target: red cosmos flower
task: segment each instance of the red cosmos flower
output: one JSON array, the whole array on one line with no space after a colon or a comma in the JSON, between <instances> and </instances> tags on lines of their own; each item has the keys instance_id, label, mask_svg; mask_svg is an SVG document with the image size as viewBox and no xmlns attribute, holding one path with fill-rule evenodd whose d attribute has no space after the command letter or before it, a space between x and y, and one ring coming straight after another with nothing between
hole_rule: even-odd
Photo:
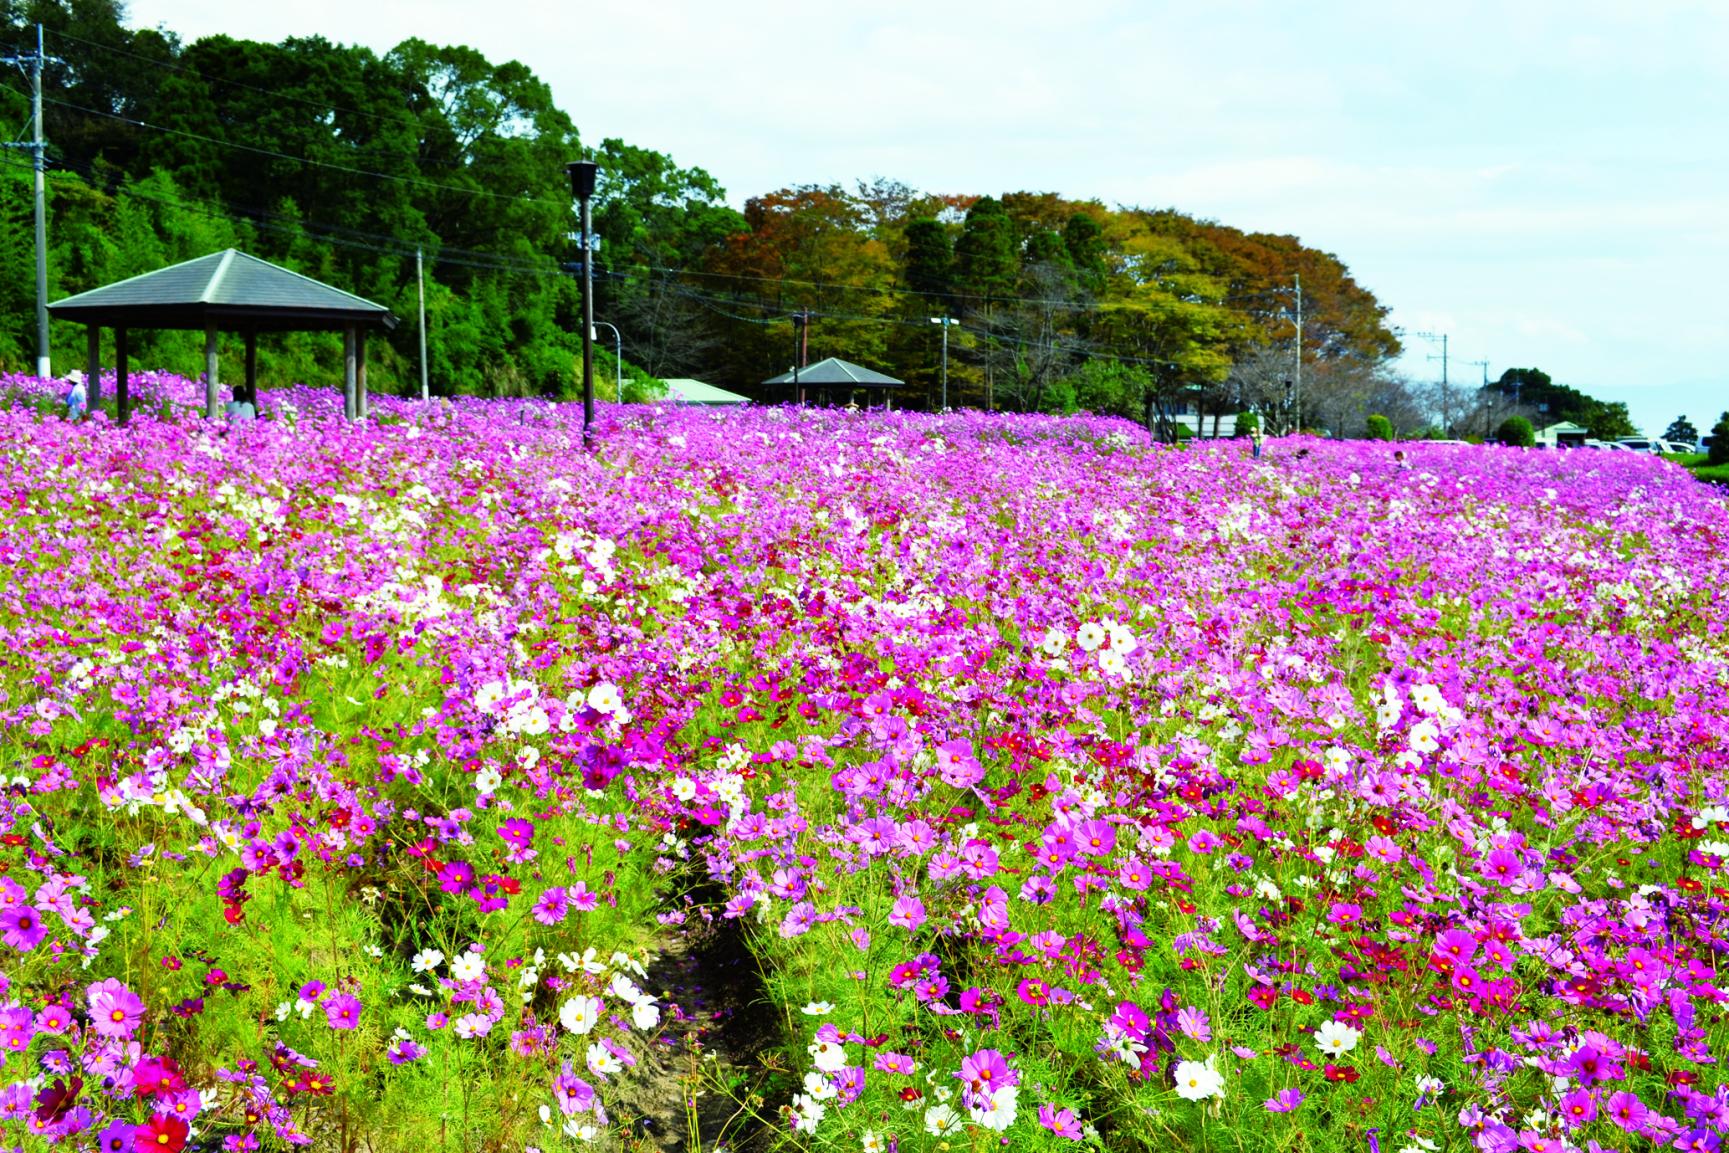
<instances>
[{"instance_id":1,"label":"red cosmos flower","mask_svg":"<svg viewBox=\"0 0 1729 1153\"><path fill-rule=\"evenodd\" d=\"M1359 1079L1359 1072L1352 1066L1341 1066L1328 1063L1325 1068L1325 1076L1327 1080L1337 1082L1354 1083Z\"/></svg>"},{"instance_id":2,"label":"red cosmos flower","mask_svg":"<svg viewBox=\"0 0 1729 1153\"><path fill-rule=\"evenodd\" d=\"M179 1153L185 1147L189 1134L189 1126L187 1122L175 1116L157 1113L149 1122L138 1127L133 1135L135 1153Z\"/></svg>"}]
</instances>

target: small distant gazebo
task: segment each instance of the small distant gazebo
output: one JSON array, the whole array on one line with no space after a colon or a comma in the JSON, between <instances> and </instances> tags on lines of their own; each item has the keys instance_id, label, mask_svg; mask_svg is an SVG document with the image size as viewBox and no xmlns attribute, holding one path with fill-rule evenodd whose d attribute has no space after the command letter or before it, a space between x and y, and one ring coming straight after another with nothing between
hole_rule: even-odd
<instances>
[{"instance_id":1,"label":"small distant gazebo","mask_svg":"<svg viewBox=\"0 0 1729 1153\"><path fill-rule=\"evenodd\" d=\"M809 390L820 389L832 400L835 393L841 391L850 392L856 389L882 389L884 407L892 407L889 390L902 385L903 381L835 357L831 357L816 363L772 377L762 383L766 386L796 386L791 399L802 404Z\"/></svg>"},{"instance_id":2,"label":"small distant gazebo","mask_svg":"<svg viewBox=\"0 0 1729 1153\"><path fill-rule=\"evenodd\" d=\"M49 305L51 316L87 325L89 406L94 410L100 398L100 333L103 326L115 329L116 397L120 422L129 417L128 334L131 328L201 330L205 333L205 416L213 419L219 412L217 333L238 331L245 339L245 400L256 405L256 337L259 332L342 331L345 354L344 414L350 420L365 416L367 409L365 334L370 329L394 330L397 318L383 306L234 249L228 249L73 296Z\"/></svg>"}]
</instances>

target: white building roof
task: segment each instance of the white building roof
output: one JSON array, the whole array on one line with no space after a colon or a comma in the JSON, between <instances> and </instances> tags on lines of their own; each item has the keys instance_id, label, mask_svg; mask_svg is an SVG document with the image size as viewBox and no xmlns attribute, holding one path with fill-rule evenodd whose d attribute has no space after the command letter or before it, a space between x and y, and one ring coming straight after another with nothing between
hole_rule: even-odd
<instances>
[{"instance_id":1,"label":"white building roof","mask_svg":"<svg viewBox=\"0 0 1729 1153\"><path fill-rule=\"evenodd\" d=\"M679 404L712 405L736 405L749 403L748 397L690 378L669 378L663 380L666 390L666 400Z\"/></svg>"}]
</instances>

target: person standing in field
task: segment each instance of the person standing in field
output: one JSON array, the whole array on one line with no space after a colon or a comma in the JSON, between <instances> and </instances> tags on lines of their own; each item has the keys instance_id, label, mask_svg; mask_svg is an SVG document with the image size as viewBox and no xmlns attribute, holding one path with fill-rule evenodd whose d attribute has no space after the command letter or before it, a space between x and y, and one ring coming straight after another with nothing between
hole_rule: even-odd
<instances>
[{"instance_id":1,"label":"person standing in field","mask_svg":"<svg viewBox=\"0 0 1729 1153\"><path fill-rule=\"evenodd\" d=\"M68 420L77 421L83 416L87 405L87 394L85 381L82 373L75 371L68 375L69 387L63 398L67 410L66 415Z\"/></svg>"},{"instance_id":2,"label":"person standing in field","mask_svg":"<svg viewBox=\"0 0 1729 1153\"><path fill-rule=\"evenodd\" d=\"M1264 434L1258 419L1250 428L1250 436L1252 447L1252 455L1254 459L1260 459L1262 452Z\"/></svg>"}]
</instances>

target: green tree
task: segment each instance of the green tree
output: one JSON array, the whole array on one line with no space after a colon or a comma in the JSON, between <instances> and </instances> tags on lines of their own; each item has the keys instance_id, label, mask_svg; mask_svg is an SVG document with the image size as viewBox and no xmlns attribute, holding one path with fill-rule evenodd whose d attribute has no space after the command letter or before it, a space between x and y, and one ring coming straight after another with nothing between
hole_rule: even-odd
<instances>
[{"instance_id":1,"label":"green tree","mask_svg":"<svg viewBox=\"0 0 1729 1153\"><path fill-rule=\"evenodd\" d=\"M1497 428L1494 439L1500 445L1519 447L1532 447L1535 443L1535 435L1530 421L1522 416L1515 415L1505 418Z\"/></svg>"},{"instance_id":2,"label":"green tree","mask_svg":"<svg viewBox=\"0 0 1729 1153\"><path fill-rule=\"evenodd\" d=\"M1664 431L1661 439L1694 446L1699 440L1698 430L1687 417L1683 415L1675 419Z\"/></svg>"},{"instance_id":3,"label":"green tree","mask_svg":"<svg viewBox=\"0 0 1729 1153\"><path fill-rule=\"evenodd\" d=\"M909 221L903 232L905 248L901 273L902 282L912 292L922 295L932 315L950 307L954 277L954 251L948 227L933 218L926 217Z\"/></svg>"},{"instance_id":4,"label":"green tree","mask_svg":"<svg viewBox=\"0 0 1729 1153\"><path fill-rule=\"evenodd\" d=\"M1708 463L1713 466L1729 465L1729 411L1722 413L1717 423L1713 426L1711 434L1712 438L1708 451Z\"/></svg>"},{"instance_id":5,"label":"green tree","mask_svg":"<svg viewBox=\"0 0 1729 1153\"><path fill-rule=\"evenodd\" d=\"M1384 415L1377 413L1371 413L1366 419L1367 438L1372 440L1389 441L1395 439L1394 429L1391 421Z\"/></svg>"}]
</instances>

